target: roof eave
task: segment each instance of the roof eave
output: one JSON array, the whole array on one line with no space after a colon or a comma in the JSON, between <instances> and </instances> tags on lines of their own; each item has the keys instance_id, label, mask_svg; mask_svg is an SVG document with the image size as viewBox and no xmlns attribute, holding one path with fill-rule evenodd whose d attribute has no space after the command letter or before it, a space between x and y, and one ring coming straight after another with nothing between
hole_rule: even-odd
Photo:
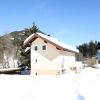
<instances>
[{"instance_id":1,"label":"roof eave","mask_svg":"<svg viewBox=\"0 0 100 100\"><path fill-rule=\"evenodd\" d=\"M77 54L79 53L78 49L77 51L64 48L65 51L69 51Z\"/></svg>"},{"instance_id":2,"label":"roof eave","mask_svg":"<svg viewBox=\"0 0 100 100\"><path fill-rule=\"evenodd\" d=\"M30 43L31 43L38 37L36 33L34 36L33 36L27 41L22 45L25 46Z\"/></svg>"}]
</instances>

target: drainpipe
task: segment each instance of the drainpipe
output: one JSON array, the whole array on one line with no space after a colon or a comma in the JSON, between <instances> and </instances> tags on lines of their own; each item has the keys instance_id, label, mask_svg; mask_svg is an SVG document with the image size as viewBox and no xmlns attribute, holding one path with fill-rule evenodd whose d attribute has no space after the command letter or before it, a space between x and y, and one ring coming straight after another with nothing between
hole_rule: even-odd
<instances>
[{"instance_id":1,"label":"drainpipe","mask_svg":"<svg viewBox=\"0 0 100 100\"><path fill-rule=\"evenodd\" d=\"M64 67L65 59L63 57L61 67L61 74L64 74Z\"/></svg>"}]
</instances>

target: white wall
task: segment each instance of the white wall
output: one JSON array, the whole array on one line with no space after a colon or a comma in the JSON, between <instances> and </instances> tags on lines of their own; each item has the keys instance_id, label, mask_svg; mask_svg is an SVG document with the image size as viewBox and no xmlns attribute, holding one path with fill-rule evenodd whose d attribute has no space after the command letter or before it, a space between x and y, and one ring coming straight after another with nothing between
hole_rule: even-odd
<instances>
[{"instance_id":1,"label":"white wall","mask_svg":"<svg viewBox=\"0 0 100 100\"><path fill-rule=\"evenodd\" d=\"M42 39L38 38L32 43L31 48L31 71L32 75L34 72L35 74L37 70L44 70L42 71L46 70L44 71L50 70L48 71L55 70L57 72L59 72L61 69L63 61L63 57L64 58L66 63L73 61L75 62L75 56L74 56L75 54L70 52L57 50L56 47L49 43L45 43ZM46 50L42 50L42 46L45 45L46 45ZM35 52L34 48L36 45L38 48L37 52L36 50Z\"/></svg>"},{"instance_id":2,"label":"white wall","mask_svg":"<svg viewBox=\"0 0 100 100\"><path fill-rule=\"evenodd\" d=\"M60 66L59 57L58 58L59 54L59 51L56 49L57 48L49 43L45 43L42 39L39 38L37 39L32 43L31 50L31 69L36 70L53 70L58 69L59 70L58 66L59 67ZM42 50L42 46L45 45L46 45L46 50ZM34 49L35 46L38 46L38 50L36 52ZM37 59L37 63L36 61Z\"/></svg>"}]
</instances>

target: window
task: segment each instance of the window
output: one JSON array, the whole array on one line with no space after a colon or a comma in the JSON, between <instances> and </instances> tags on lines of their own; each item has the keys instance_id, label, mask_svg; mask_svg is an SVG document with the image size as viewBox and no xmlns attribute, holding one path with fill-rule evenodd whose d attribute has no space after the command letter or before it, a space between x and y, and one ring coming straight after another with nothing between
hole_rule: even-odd
<instances>
[{"instance_id":1,"label":"window","mask_svg":"<svg viewBox=\"0 0 100 100\"><path fill-rule=\"evenodd\" d=\"M34 50L37 51L38 49L37 45L36 47L35 45Z\"/></svg>"},{"instance_id":2,"label":"window","mask_svg":"<svg viewBox=\"0 0 100 100\"><path fill-rule=\"evenodd\" d=\"M46 45L43 45L42 48L42 50L46 50Z\"/></svg>"},{"instance_id":3,"label":"window","mask_svg":"<svg viewBox=\"0 0 100 100\"><path fill-rule=\"evenodd\" d=\"M35 59L36 64L37 63L37 59Z\"/></svg>"}]
</instances>

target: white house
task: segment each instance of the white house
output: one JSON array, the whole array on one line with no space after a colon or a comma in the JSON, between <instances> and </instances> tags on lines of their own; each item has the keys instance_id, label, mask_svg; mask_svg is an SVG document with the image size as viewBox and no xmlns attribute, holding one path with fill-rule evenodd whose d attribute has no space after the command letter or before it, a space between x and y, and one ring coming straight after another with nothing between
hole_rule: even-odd
<instances>
[{"instance_id":1,"label":"white house","mask_svg":"<svg viewBox=\"0 0 100 100\"><path fill-rule=\"evenodd\" d=\"M76 55L79 51L75 48L66 44L63 43L50 36L48 36L44 34L37 32L37 33L30 35L24 42L24 46L27 46L29 43L31 46L31 74L58 74L62 73L67 70L67 68L75 66L74 63L75 65L75 53Z\"/></svg>"}]
</instances>

